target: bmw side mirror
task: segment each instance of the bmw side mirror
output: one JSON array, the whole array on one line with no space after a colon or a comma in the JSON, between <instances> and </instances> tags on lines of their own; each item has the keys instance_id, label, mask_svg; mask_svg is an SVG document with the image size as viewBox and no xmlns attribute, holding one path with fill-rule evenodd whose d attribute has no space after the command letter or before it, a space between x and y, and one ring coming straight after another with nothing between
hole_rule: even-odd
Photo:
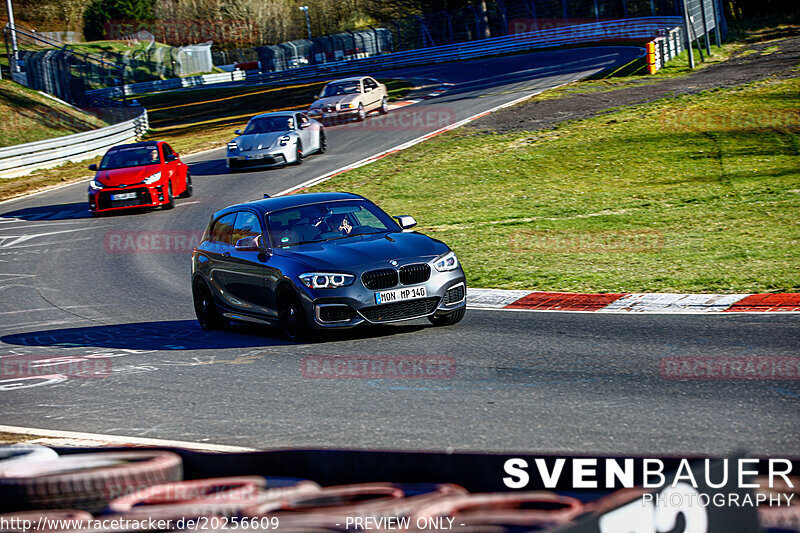
<instances>
[{"instance_id":1,"label":"bmw side mirror","mask_svg":"<svg viewBox=\"0 0 800 533\"><path fill-rule=\"evenodd\" d=\"M242 130L238 129L233 132L237 135L241 135L242 134Z\"/></svg>"},{"instance_id":2,"label":"bmw side mirror","mask_svg":"<svg viewBox=\"0 0 800 533\"><path fill-rule=\"evenodd\" d=\"M404 216L400 216L394 217L400 225L402 229L409 229L417 225L417 221L411 216L406 215Z\"/></svg>"},{"instance_id":3,"label":"bmw side mirror","mask_svg":"<svg viewBox=\"0 0 800 533\"><path fill-rule=\"evenodd\" d=\"M92 164L88 166L88 169L92 171L97 171L98 167L97 168L97 164Z\"/></svg>"},{"instance_id":4,"label":"bmw side mirror","mask_svg":"<svg viewBox=\"0 0 800 533\"><path fill-rule=\"evenodd\" d=\"M254 251L258 252L263 251L260 244L260 240L259 236L249 236L238 240L235 245L235 250L241 252L250 251Z\"/></svg>"}]
</instances>

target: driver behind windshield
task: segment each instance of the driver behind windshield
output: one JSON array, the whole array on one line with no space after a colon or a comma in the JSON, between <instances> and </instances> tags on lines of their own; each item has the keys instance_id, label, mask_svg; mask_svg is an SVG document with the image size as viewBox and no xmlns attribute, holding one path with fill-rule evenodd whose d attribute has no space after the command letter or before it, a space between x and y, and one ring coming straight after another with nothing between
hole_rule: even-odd
<instances>
[{"instance_id":1,"label":"driver behind windshield","mask_svg":"<svg viewBox=\"0 0 800 533\"><path fill-rule=\"evenodd\" d=\"M294 128L294 120L290 117L268 117L251 120L245 129L244 135L277 132L291 130Z\"/></svg>"}]
</instances>

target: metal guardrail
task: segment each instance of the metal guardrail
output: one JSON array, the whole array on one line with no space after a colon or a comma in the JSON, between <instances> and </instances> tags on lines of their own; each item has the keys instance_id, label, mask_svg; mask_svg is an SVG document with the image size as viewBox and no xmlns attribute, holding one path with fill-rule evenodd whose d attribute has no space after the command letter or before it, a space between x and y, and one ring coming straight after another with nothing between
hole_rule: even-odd
<instances>
[{"instance_id":1,"label":"metal guardrail","mask_svg":"<svg viewBox=\"0 0 800 533\"><path fill-rule=\"evenodd\" d=\"M95 130L41 141L0 148L0 178L9 178L27 174L34 170L55 166L62 163L79 161L94 157L114 145L140 138L148 129L147 111L143 108L139 108L140 112L135 118L116 124Z\"/></svg>"},{"instance_id":2,"label":"metal guardrail","mask_svg":"<svg viewBox=\"0 0 800 533\"><path fill-rule=\"evenodd\" d=\"M365 72L468 59L574 44L594 43L612 40L652 40L683 24L681 17L643 17L583 24L528 32L481 40L393 53L379 56L326 63L282 71L246 76L242 71L241 80L248 84L274 84L294 80L303 80L356 71ZM125 95L141 94L178 88L232 82L231 73L220 74L125 85ZM86 91L90 94L117 98L123 94L119 87Z\"/></svg>"},{"instance_id":3,"label":"metal guardrail","mask_svg":"<svg viewBox=\"0 0 800 533\"><path fill-rule=\"evenodd\" d=\"M231 72L227 72L162 80L125 85L125 95L130 96L141 94L174 90L176 89L242 81L246 79L246 72L239 70L235 70ZM86 91L86 95L105 97L103 98L122 97L122 92L119 87L112 87L110 88L98 89Z\"/></svg>"}]
</instances>

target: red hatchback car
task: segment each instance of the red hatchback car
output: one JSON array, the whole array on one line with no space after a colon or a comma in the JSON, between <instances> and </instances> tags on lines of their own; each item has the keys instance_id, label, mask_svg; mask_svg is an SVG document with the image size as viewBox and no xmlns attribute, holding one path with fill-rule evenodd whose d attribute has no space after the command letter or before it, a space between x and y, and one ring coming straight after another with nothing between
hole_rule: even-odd
<instances>
[{"instance_id":1,"label":"red hatchback car","mask_svg":"<svg viewBox=\"0 0 800 533\"><path fill-rule=\"evenodd\" d=\"M89 183L88 197L90 213L94 215L124 209L162 207L167 210L174 207L174 197L188 197L192 195L192 184L188 166L180 160L178 156L165 141L137 143L115 146L108 150L101 161L100 165L92 164L88 169L96 171L96 175Z\"/></svg>"}]
</instances>

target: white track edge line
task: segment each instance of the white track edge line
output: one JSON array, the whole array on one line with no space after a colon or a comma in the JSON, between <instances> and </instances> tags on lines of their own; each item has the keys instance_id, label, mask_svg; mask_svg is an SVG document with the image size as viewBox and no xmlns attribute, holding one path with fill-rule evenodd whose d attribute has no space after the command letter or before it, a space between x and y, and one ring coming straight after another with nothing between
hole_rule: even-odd
<instances>
[{"instance_id":1,"label":"white track edge line","mask_svg":"<svg viewBox=\"0 0 800 533\"><path fill-rule=\"evenodd\" d=\"M78 432L0 425L0 431L9 433L57 438L82 439L115 444L135 444L147 446L170 447L176 447L202 451L231 452L240 452L259 451L255 448L185 441L111 435Z\"/></svg>"}]
</instances>

